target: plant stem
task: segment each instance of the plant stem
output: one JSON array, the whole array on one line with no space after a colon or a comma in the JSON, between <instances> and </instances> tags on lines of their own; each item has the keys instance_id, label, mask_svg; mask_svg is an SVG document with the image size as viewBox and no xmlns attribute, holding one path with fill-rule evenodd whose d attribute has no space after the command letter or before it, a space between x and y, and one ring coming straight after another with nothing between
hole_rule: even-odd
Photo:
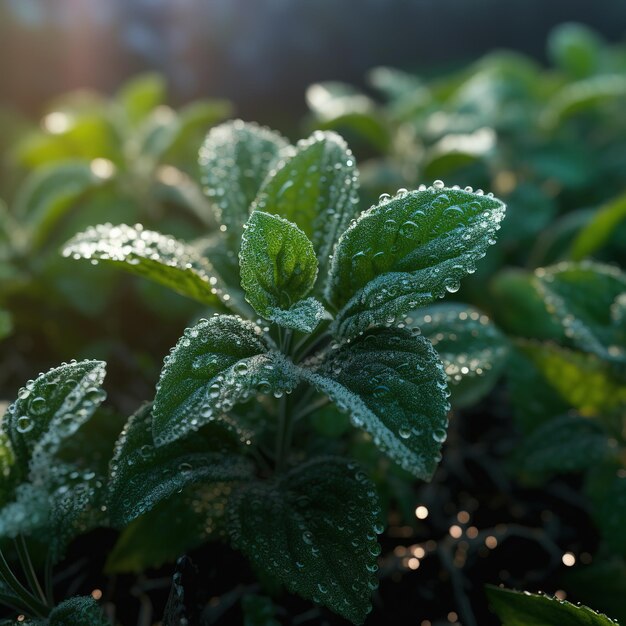
<instances>
[{"instance_id":1,"label":"plant stem","mask_svg":"<svg viewBox=\"0 0 626 626\"><path fill-rule=\"evenodd\" d=\"M46 617L50 610L48 606L33 596L20 582L15 576L11 570L1 550L0 551L0 576L13 593L26 606L32 614L38 617Z\"/></svg>"},{"instance_id":2,"label":"plant stem","mask_svg":"<svg viewBox=\"0 0 626 626\"><path fill-rule=\"evenodd\" d=\"M51 554L49 551L46 557L44 579L45 595L48 606L54 606L53 588L52 569L52 559Z\"/></svg>"},{"instance_id":3,"label":"plant stem","mask_svg":"<svg viewBox=\"0 0 626 626\"><path fill-rule=\"evenodd\" d=\"M290 421L287 410L287 396L283 395L279 400L278 407L278 427L276 443L276 452L275 459L277 472L281 472L284 468L288 446L287 437L290 427L289 423Z\"/></svg>"},{"instance_id":4,"label":"plant stem","mask_svg":"<svg viewBox=\"0 0 626 626\"><path fill-rule=\"evenodd\" d=\"M327 396L322 396L315 401L308 404L308 405L295 415L294 421L298 421L303 418L307 416L317 410L327 405L330 401Z\"/></svg>"},{"instance_id":5,"label":"plant stem","mask_svg":"<svg viewBox=\"0 0 626 626\"><path fill-rule=\"evenodd\" d=\"M40 598L43 603L47 604L47 599L41 586L38 579L29 554L25 538L20 534L15 540L16 547L18 556L24 572L28 584L32 593Z\"/></svg>"}]
</instances>

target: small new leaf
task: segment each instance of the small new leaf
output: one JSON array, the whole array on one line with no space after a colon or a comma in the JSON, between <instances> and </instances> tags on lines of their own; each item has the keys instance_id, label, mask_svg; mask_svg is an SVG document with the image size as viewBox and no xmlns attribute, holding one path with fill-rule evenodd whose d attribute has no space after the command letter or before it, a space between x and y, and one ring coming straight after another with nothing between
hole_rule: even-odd
<instances>
[{"instance_id":1,"label":"small new leaf","mask_svg":"<svg viewBox=\"0 0 626 626\"><path fill-rule=\"evenodd\" d=\"M111 623L102 611L95 600L90 596L76 596L64 601L52 610L49 617L49 626L111 626Z\"/></svg>"},{"instance_id":2,"label":"small new leaf","mask_svg":"<svg viewBox=\"0 0 626 626\"><path fill-rule=\"evenodd\" d=\"M66 245L63 251L63 256L78 259L85 259L114 265L134 274L147 278L172 289L183 295L211 306L221 305L220 298L226 301L230 299L218 286L218 280L209 261L198 254L194 248L172 237L144 229L141 225L134 226L105 224L92 227L72 238Z\"/></svg>"},{"instance_id":3,"label":"small new leaf","mask_svg":"<svg viewBox=\"0 0 626 626\"><path fill-rule=\"evenodd\" d=\"M278 159L279 152L288 145L286 140L279 134L254 124L237 120L219 125L210 131L200 151L199 163L206 192L213 201L220 221L226 228L227 235L233 243L238 241L248 217L250 206L263 182Z\"/></svg>"},{"instance_id":4,"label":"small new leaf","mask_svg":"<svg viewBox=\"0 0 626 626\"><path fill-rule=\"evenodd\" d=\"M383 530L375 487L355 465L338 458L324 457L312 460L271 481L246 483L233 493L229 501L227 514L229 532L234 546L243 552L255 566L276 578L291 591L322 604L355 623L362 623L370 610L369 596L376 587L376 558L380 550L375 536Z\"/></svg>"},{"instance_id":5,"label":"small new leaf","mask_svg":"<svg viewBox=\"0 0 626 626\"><path fill-rule=\"evenodd\" d=\"M615 622L604 615L596 612L585 606L577 606L565 601L548 596L515 591L487 585L486 591L491 607L502 621L502 626L565 626L616 626Z\"/></svg>"},{"instance_id":6,"label":"small new leaf","mask_svg":"<svg viewBox=\"0 0 626 626\"><path fill-rule=\"evenodd\" d=\"M219 419L237 403L247 400L257 393L279 393L292 390L299 381L295 366L282 355L274 349L259 327L238 317L220 315L199 322L196 326L187 329L165 362L157 389L153 410L153 432L157 446L166 444L213 420Z\"/></svg>"},{"instance_id":7,"label":"small new leaf","mask_svg":"<svg viewBox=\"0 0 626 626\"><path fill-rule=\"evenodd\" d=\"M111 464L110 473L108 506L113 524L121 527L154 508L158 504L189 485L200 482L229 482L248 479L252 476L252 465L236 452L236 446L226 433L216 428L210 430L204 429L187 438L159 447L154 446L152 434L152 420L151 405L146 405L131 417L117 443Z\"/></svg>"},{"instance_id":8,"label":"small new leaf","mask_svg":"<svg viewBox=\"0 0 626 626\"><path fill-rule=\"evenodd\" d=\"M323 307L312 298L305 303L301 302L311 290L317 277L318 264L312 244L304 233L294 224L278 216L254 210L245 227L240 253L241 284L246 294L246 299L260 315L284 326L305 332L311 332L323 314Z\"/></svg>"},{"instance_id":9,"label":"small new leaf","mask_svg":"<svg viewBox=\"0 0 626 626\"><path fill-rule=\"evenodd\" d=\"M358 200L358 176L354 157L343 139L337 133L316 131L310 138L301 141L278 165L275 171L267 178L254 203L253 208L279 215L297 224L312 241L321 266L325 267L337 240L356 213Z\"/></svg>"},{"instance_id":10,"label":"small new leaf","mask_svg":"<svg viewBox=\"0 0 626 626\"><path fill-rule=\"evenodd\" d=\"M447 398L449 394L443 366L429 340L402 329L373 329L353 342L328 352L314 371L304 369L302 375L320 391L324 393L344 411L349 413L353 424L368 431L379 448L406 470L425 480L430 479L440 459L441 446L446 437L448 403Z\"/></svg>"},{"instance_id":11,"label":"small new leaf","mask_svg":"<svg viewBox=\"0 0 626 626\"><path fill-rule=\"evenodd\" d=\"M326 293L327 300L339 310L332 330L337 337L353 337L374 324L389 323L402 318L411 310L444 296L446 292L457 292L462 277L475 271L477 262L484 257L489 246L493 244L505 212L505 205L496 198L458 189L435 186L411 192L401 192L364 212L341 237L334 253Z\"/></svg>"}]
</instances>

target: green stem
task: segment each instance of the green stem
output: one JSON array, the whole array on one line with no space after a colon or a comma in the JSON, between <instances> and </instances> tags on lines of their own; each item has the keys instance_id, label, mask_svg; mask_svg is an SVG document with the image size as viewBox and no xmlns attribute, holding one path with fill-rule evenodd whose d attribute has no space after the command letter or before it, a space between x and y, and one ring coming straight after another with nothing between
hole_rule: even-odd
<instances>
[{"instance_id":1,"label":"green stem","mask_svg":"<svg viewBox=\"0 0 626 626\"><path fill-rule=\"evenodd\" d=\"M275 454L276 471L280 473L284 469L288 447L287 437L290 426L290 421L287 409L287 396L283 395L279 400L278 409L278 427L276 443L276 456Z\"/></svg>"},{"instance_id":2,"label":"green stem","mask_svg":"<svg viewBox=\"0 0 626 626\"><path fill-rule=\"evenodd\" d=\"M4 581L13 593L23 604L29 608L29 612L38 617L46 617L50 610L48 606L33 596L20 582L15 576L11 570L1 550L0 552L0 576Z\"/></svg>"},{"instance_id":3,"label":"green stem","mask_svg":"<svg viewBox=\"0 0 626 626\"><path fill-rule=\"evenodd\" d=\"M298 421L309 415L319 409L327 405L330 401L327 396L322 396L315 401L310 403L304 408L299 412L295 414L294 421Z\"/></svg>"},{"instance_id":4,"label":"green stem","mask_svg":"<svg viewBox=\"0 0 626 626\"><path fill-rule=\"evenodd\" d=\"M49 606L54 606L53 586L53 582L52 573L53 563L51 553L49 551L46 558L44 578L45 595Z\"/></svg>"},{"instance_id":5,"label":"green stem","mask_svg":"<svg viewBox=\"0 0 626 626\"><path fill-rule=\"evenodd\" d=\"M47 603L47 599L42 589L38 579L29 554L25 538L20 534L15 540L16 547L18 556L28 584L33 595L38 596L45 605Z\"/></svg>"}]
</instances>

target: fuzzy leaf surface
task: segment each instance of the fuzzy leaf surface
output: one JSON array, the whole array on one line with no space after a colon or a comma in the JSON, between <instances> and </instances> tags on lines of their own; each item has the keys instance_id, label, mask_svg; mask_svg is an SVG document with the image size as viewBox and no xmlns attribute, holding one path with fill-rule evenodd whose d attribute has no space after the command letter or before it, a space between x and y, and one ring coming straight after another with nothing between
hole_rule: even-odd
<instances>
[{"instance_id":1,"label":"fuzzy leaf surface","mask_svg":"<svg viewBox=\"0 0 626 626\"><path fill-rule=\"evenodd\" d=\"M246 224L239 256L240 262L241 284L246 294L246 299L260 315L281 325L305 332L311 332L323 314L323 307L314 300L302 301L314 286L317 275L318 264L312 244L305 234L296 225L281 217L260 211L254 211Z\"/></svg>"},{"instance_id":2,"label":"fuzzy leaf surface","mask_svg":"<svg viewBox=\"0 0 626 626\"><path fill-rule=\"evenodd\" d=\"M226 482L249 479L252 475L252 465L238 453L231 436L217 428L203 429L189 437L158 447L154 446L152 434L152 418L151 405L146 405L130 418L117 444L111 464L108 499L112 522L121 527L154 508L160 502L170 497L189 485L200 482Z\"/></svg>"},{"instance_id":3,"label":"fuzzy leaf surface","mask_svg":"<svg viewBox=\"0 0 626 626\"><path fill-rule=\"evenodd\" d=\"M370 610L369 595L376 586L376 558L380 551L375 536L383 530L379 506L374 486L356 465L335 457L320 457L296 467L283 476L271 481L247 483L232 494L228 507L229 532L234 546L243 552L255 566L276 578L292 592L321 603L355 623L362 623Z\"/></svg>"},{"instance_id":4,"label":"fuzzy leaf surface","mask_svg":"<svg viewBox=\"0 0 626 626\"><path fill-rule=\"evenodd\" d=\"M343 139L334 132L317 131L310 137L300 141L294 149L287 150L273 173L266 179L253 205L255 209L279 215L297 224L312 241L321 267L325 267L339 237L356 213L358 200L358 175L354 157Z\"/></svg>"},{"instance_id":5,"label":"fuzzy leaf surface","mask_svg":"<svg viewBox=\"0 0 626 626\"><path fill-rule=\"evenodd\" d=\"M234 316L217 315L207 320L201 320L196 326L187 329L165 362L157 389L153 411L153 433L158 446L168 443L213 420L219 419L237 403L247 400L258 393L277 393L289 391L299 382L295 366L273 347L257 325Z\"/></svg>"},{"instance_id":6,"label":"fuzzy leaf surface","mask_svg":"<svg viewBox=\"0 0 626 626\"><path fill-rule=\"evenodd\" d=\"M441 457L440 450L446 435L449 392L442 363L429 341L404 329L373 329L354 341L328 352L314 370L303 370L303 376L321 392L325 394L343 411L349 414L354 425L363 428L372 435L374 443L394 461L417 477L427 480L431 478Z\"/></svg>"},{"instance_id":7,"label":"fuzzy leaf surface","mask_svg":"<svg viewBox=\"0 0 626 626\"><path fill-rule=\"evenodd\" d=\"M477 262L485 255L489 246L493 244L505 212L505 205L495 198L467 191L442 187L429 187L421 190L398 194L365 211L340 238L333 257L326 294L327 300L339 310L333 328L335 336L352 338L374 324L388 323L404 318L409 311L458 290L460 281L464 276L475 271Z\"/></svg>"},{"instance_id":8,"label":"fuzzy leaf surface","mask_svg":"<svg viewBox=\"0 0 626 626\"><path fill-rule=\"evenodd\" d=\"M133 274L147 278L165 286L185 296L211 306L220 305L220 298L226 301L230 298L218 286L218 280L209 261L198 254L194 248L172 237L144 229L139 225L134 226L105 224L92 227L72 238L66 245L63 251L64 256L76 259L86 259L113 265Z\"/></svg>"},{"instance_id":9,"label":"fuzzy leaf surface","mask_svg":"<svg viewBox=\"0 0 626 626\"><path fill-rule=\"evenodd\" d=\"M232 241L237 243L248 218L250 207L263 182L278 159L280 151L288 145L285 139L277 133L255 124L238 120L222 124L211 129L200 151L199 163L206 192L214 202L219 220L226 228L227 235Z\"/></svg>"}]
</instances>

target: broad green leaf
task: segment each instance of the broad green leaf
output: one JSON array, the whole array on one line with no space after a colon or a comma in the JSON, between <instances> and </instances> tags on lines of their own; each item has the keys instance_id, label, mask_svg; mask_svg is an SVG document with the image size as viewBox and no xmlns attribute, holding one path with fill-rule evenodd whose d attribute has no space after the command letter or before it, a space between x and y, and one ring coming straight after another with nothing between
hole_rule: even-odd
<instances>
[{"instance_id":1,"label":"broad green leaf","mask_svg":"<svg viewBox=\"0 0 626 626\"><path fill-rule=\"evenodd\" d=\"M233 544L249 558L255 567L273 576L291 591L322 604L355 623L362 623L370 610L369 596L376 587L376 558L380 551L375 536L383 530L375 488L364 473L354 464L335 457L320 457L312 460L270 481L251 482L243 485L231 495L227 511L229 533Z\"/></svg>"},{"instance_id":2,"label":"broad green leaf","mask_svg":"<svg viewBox=\"0 0 626 626\"><path fill-rule=\"evenodd\" d=\"M323 306L313 299L301 302L313 288L317 276L318 264L312 244L302 230L292 223L278 216L254 210L246 224L239 256L240 262L241 284L246 294L246 299L260 315L281 325L305 332L312 332L323 314Z\"/></svg>"},{"instance_id":3,"label":"broad green leaf","mask_svg":"<svg viewBox=\"0 0 626 626\"><path fill-rule=\"evenodd\" d=\"M364 212L341 237L334 253L326 297L338 310L333 332L339 337L353 337L373 324L392 323L405 317L409 311L444 296L446 292L457 292L462 277L475 271L477 262L485 255L489 246L493 244L505 210L503 203L489 195L445 187L438 182L433 186L410 192L401 192Z\"/></svg>"},{"instance_id":4,"label":"broad green leaf","mask_svg":"<svg viewBox=\"0 0 626 626\"><path fill-rule=\"evenodd\" d=\"M235 404L246 400L259 393L269 393L280 394L291 391L299 382L295 366L274 348L259 327L238 317L221 315L202 321L187 330L165 361L157 389L153 411L153 432L158 446L171 442L213 420L220 419L222 413L229 411Z\"/></svg>"},{"instance_id":5,"label":"broad green leaf","mask_svg":"<svg viewBox=\"0 0 626 626\"><path fill-rule=\"evenodd\" d=\"M202 303L213 306L220 306L220 299L227 303L230 298L221 288L210 263L206 258L202 257L190 246L174 238L149 230L144 230L140 224L134 226L105 224L93 227L77 235L66 244L62 255L76 259L87 259L94 263L101 262L119 267L131 273L148 278Z\"/></svg>"},{"instance_id":6,"label":"broad green leaf","mask_svg":"<svg viewBox=\"0 0 626 626\"><path fill-rule=\"evenodd\" d=\"M545 302L539 291L537 281L532 273L516 269L504 269L497 274L491 283L490 287L495 313L494 317L498 325L510 334L525 338L546 339L565 342L566 338L562 325L547 311Z\"/></svg>"},{"instance_id":7,"label":"broad green leaf","mask_svg":"<svg viewBox=\"0 0 626 626\"><path fill-rule=\"evenodd\" d=\"M51 232L60 220L92 192L106 183L113 174L114 170L111 162L100 159L91 164L83 162L65 162L41 168L29 176L21 187L14 203L14 210L30 233L31 245L38 248L50 237Z\"/></svg>"},{"instance_id":8,"label":"broad green leaf","mask_svg":"<svg viewBox=\"0 0 626 626\"><path fill-rule=\"evenodd\" d=\"M242 599L241 603L244 616L243 626L280 626L280 622L275 619L276 609L270 597L253 594L247 594Z\"/></svg>"},{"instance_id":9,"label":"broad green leaf","mask_svg":"<svg viewBox=\"0 0 626 626\"><path fill-rule=\"evenodd\" d=\"M373 329L355 340L327 353L314 370L303 371L303 376L320 391L325 394L344 411L349 413L353 424L368 431L379 448L403 468L425 481L431 478L441 457L440 450L446 435L449 392L443 367L437 354L428 340L404 329Z\"/></svg>"},{"instance_id":10,"label":"broad green leaf","mask_svg":"<svg viewBox=\"0 0 626 626\"><path fill-rule=\"evenodd\" d=\"M491 586L487 586L486 591L491 607L502 621L502 626L616 626L615 622L604 615L600 614L585 606L576 606L566 601L548 596L515 591Z\"/></svg>"},{"instance_id":11,"label":"broad green leaf","mask_svg":"<svg viewBox=\"0 0 626 626\"><path fill-rule=\"evenodd\" d=\"M357 212L358 194L358 173L353 155L342 138L337 133L316 131L310 138L300 141L294 149L287 153L264 183L253 205L255 209L279 215L298 225L311 240L322 268L326 267L336 242Z\"/></svg>"},{"instance_id":12,"label":"broad green leaf","mask_svg":"<svg viewBox=\"0 0 626 626\"><path fill-rule=\"evenodd\" d=\"M554 64L572 76L581 78L591 75L597 69L600 59L602 42L598 34L583 24L573 23L564 23L555 28L550 34L548 40L548 53Z\"/></svg>"},{"instance_id":13,"label":"broad green leaf","mask_svg":"<svg viewBox=\"0 0 626 626\"><path fill-rule=\"evenodd\" d=\"M157 568L166 563L175 561L180 555L200 545L208 539L223 535L223 518L228 497L232 489L232 483L193 484L167 499L160 502L151 510L133 521L122 531L113 549L108 556L105 566L106 574L125 573L141 573L150 568Z\"/></svg>"},{"instance_id":14,"label":"broad green leaf","mask_svg":"<svg viewBox=\"0 0 626 626\"><path fill-rule=\"evenodd\" d=\"M50 502L48 490L40 485L36 486L28 482L17 485L12 494L13 498L0 509L0 538L14 538L21 534L29 535L45 526L50 518Z\"/></svg>"},{"instance_id":15,"label":"broad green leaf","mask_svg":"<svg viewBox=\"0 0 626 626\"><path fill-rule=\"evenodd\" d=\"M50 456L56 452L64 439L71 437L92 415L106 396L100 386L105 376L105 363L98 361L83 361L66 364L50 370L33 381L29 381L18 393L18 398L8 409L2 421L2 427L9 439L15 458L15 469L23 480L29 473L32 481L49 472Z\"/></svg>"},{"instance_id":16,"label":"broad green leaf","mask_svg":"<svg viewBox=\"0 0 626 626\"><path fill-rule=\"evenodd\" d=\"M618 415L626 406L626 381L616 375L609 363L605 362L595 355L574 351L552 344L541 344L534 342L519 343L521 349L532 361L547 381L565 401L586 416L599 416L610 425L612 415Z\"/></svg>"},{"instance_id":17,"label":"broad green leaf","mask_svg":"<svg viewBox=\"0 0 626 626\"><path fill-rule=\"evenodd\" d=\"M614 233L618 225L626 220L626 195L621 195L596 210L592 218L580 231L577 235L572 245L571 256L574 260L579 260L592 255L605 245Z\"/></svg>"},{"instance_id":18,"label":"broad green leaf","mask_svg":"<svg viewBox=\"0 0 626 626\"><path fill-rule=\"evenodd\" d=\"M206 483L229 482L249 479L253 474L251 465L237 450L232 440L215 428L211 430L204 429L188 437L156 448L153 441L151 405L146 405L130 418L116 446L110 470L108 506L113 524L121 527L154 508L159 502L168 498L189 485L201 482Z\"/></svg>"},{"instance_id":19,"label":"broad green leaf","mask_svg":"<svg viewBox=\"0 0 626 626\"><path fill-rule=\"evenodd\" d=\"M619 74L604 74L584 79L567 85L556 94L552 98L547 104L542 114L542 122L546 127L551 129L566 121L571 117L583 112L596 109L607 103L623 101L626 96L626 77Z\"/></svg>"},{"instance_id":20,"label":"broad green leaf","mask_svg":"<svg viewBox=\"0 0 626 626\"><path fill-rule=\"evenodd\" d=\"M487 316L476 309L467 305L453 303L433 305L420 309L411 314L409 326L420 329L423 335L429 339L443 361L448 382L452 394L451 401L454 405L460 407L474 404L491 390L497 381L507 361L509 350L508 341Z\"/></svg>"},{"instance_id":21,"label":"broad green leaf","mask_svg":"<svg viewBox=\"0 0 626 626\"><path fill-rule=\"evenodd\" d=\"M111 623L97 603L91 596L76 596L64 601L52 610L48 620L49 626L111 626Z\"/></svg>"},{"instance_id":22,"label":"broad green leaf","mask_svg":"<svg viewBox=\"0 0 626 626\"><path fill-rule=\"evenodd\" d=\"M0 308L0 340L4 339L11 334L13 325L11 316L9 312L5 310Z\"/></svg>"},{"instance_id":23,"label":"broad green leaf","mask_svg":"<svg viewBox=\"0 0 626 626\"><path fill-rule=\"evenodd\" d=\"M155 73L147 73L134 78L126 83L122 88L117 95L117 100L121 106L124 113L131 125L136 125L143 121L155 108L164 103L166 92L166 86L163 77Z\"/></svg>"},{"instance_id":24,"label":"broad green leaf","mask_svg":"<svg viewBox=\"0 0 626 626\"><path fill-rule=\"evenodd\" d=\"M263 182L278 159L279 152L288 145L286 140L277 133L255 124L237 121L227 122L210 130L200 151L199 163L206 192L216 206L218 217L231 240L237 245L249 213L249 209Z\"/></svg>"},{"instance_id":25,"label":"broad green leaf","mask_svg":"<svg viewBox=\"0 0 626 626\"><path fill-rule=\"evenodd\" d=\"M612 324L611 309L615 299L626 290L626 275L616 267L588 262L579 263L562 263L553 267L536 269L535 276L540 292L544 299L546 307L562 326L566 337L579 349L596 354L607 361L626 362L626 352L617 328Z\"/></svg>"},{"instance_id":26,"label":"broad green leaf","mask_svg":"<svg viewBox=\"0 0 626 626\"><path fill-rule=\"evenodd\" d=\"M607 433L595 421L575 415L565 414L548 420L533 431L516 451L515 458L515 468L517 472L534 479L546 479L555 474L579 472L594 466L610 456L612 449Z\"/></svg>"}]
</instances>

